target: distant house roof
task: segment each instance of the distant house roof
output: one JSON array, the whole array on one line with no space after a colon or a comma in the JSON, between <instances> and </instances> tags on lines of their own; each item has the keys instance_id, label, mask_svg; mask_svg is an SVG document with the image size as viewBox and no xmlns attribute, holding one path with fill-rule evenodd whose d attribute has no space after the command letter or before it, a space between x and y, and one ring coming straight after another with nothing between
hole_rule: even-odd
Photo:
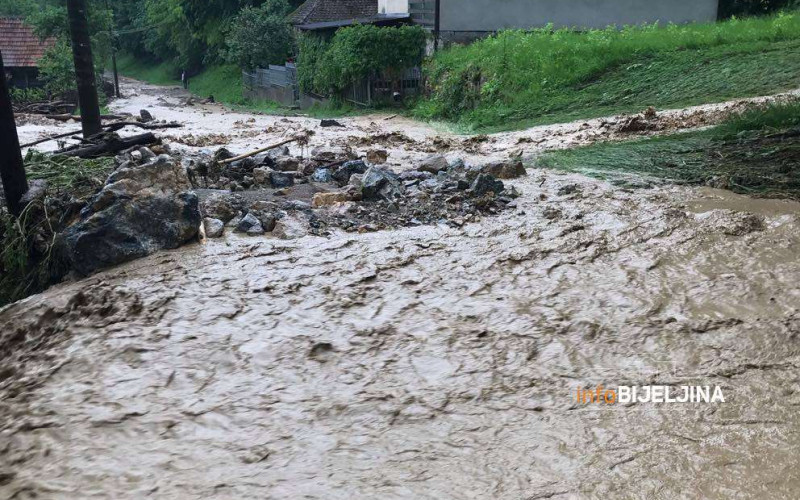
<instances>
[{"instance_id":1,"label":"distant house roof","mask_svg":"<svg viewBox=\"0 0 800 500\"><path fill-rule=\"evenodd\" d=\"M389 25L395 24L399 21L404 21L412 19L409 14L377 14L370 17L347 19L332 21L299 24L295 25L297 29L310 31L317 30L324 30L360 24Z\"/></svg>"},{"instance_id":2,"label":"distant house roof","mask_svg":"<svg viewBox=\"0 0 800 500\"><path fill-rule=\"evenodd\" d=\"M33 28L23 23L22 19L13 17L0 17L0 47L5 67L37 67L40 59L48 48L52 47L55 43L54 39L41 40L35 35Z\"/></svg>"},{"instance_id":3,"label":"distant house roof","mask_svg":"<svg viewBox=\"0 0 800 500\"><path fill-rule=\"evenodd\" d=\"M290 16L290 22L295 25L304 25L349 20L370 18L378 14L378 0L307 0L294 12Z\"/></svg>"}]
</instances>

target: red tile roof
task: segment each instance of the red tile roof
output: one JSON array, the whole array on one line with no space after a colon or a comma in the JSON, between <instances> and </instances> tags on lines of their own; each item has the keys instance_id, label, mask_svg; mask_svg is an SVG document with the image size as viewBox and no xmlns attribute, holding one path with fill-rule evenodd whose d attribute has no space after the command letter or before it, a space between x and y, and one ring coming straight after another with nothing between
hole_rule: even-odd
<instances>
[{"instance_id":1,"label":"red tile roof","mask_svg":"<svg viewBox=\"0 0 800 500\"><path fill-rule=\"evenodd\" d=\"M23 23L22 19L11 17L0 17L0 47L5 67L37 67L37 63L47 49L55 44L55 39L40 40L35 34L33 28Z\"/></svg>"}]
</instances>

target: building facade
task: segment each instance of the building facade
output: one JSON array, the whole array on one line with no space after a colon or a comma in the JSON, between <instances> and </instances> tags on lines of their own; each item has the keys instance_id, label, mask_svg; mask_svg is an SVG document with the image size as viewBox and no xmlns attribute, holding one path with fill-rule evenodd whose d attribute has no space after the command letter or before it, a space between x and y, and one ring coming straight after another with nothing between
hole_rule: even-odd
<instances>
[{"instance_id":1,"label":"building facade","mask_svg":"<svg viewBox=\"0 0 800 500\"><path fill-rule=\"evenodd\" d=\"M711 22L717 20L719 0L713 0L476 0L438 0L438 27L441 39L445 41L463 42L473 40L503 29L528 29L542 27L552 24L556 28L566 27L579 29L602 28L613 25L620 26L659 22L665 24L670 23ZM437 0L407 0L408 11L414 21L433 30L436 22ZM386 8L396 8L404 2L398 0L383 0Z\"/></svg>"}]
</instances>

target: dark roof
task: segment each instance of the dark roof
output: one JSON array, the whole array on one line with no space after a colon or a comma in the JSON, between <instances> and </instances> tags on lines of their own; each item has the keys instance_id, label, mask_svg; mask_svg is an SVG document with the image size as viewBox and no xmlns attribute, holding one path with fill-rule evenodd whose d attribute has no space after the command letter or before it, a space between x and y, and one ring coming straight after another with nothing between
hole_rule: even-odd
<instances>
[{"instance_id":1,"label":"dark roof","mask_svg":"<svg viewBox=\"0 0 800 500\"><path fill-rule=\"evenodd\" d=\"M299 25L367 18L374 16L378 13L378 0L308 0L289 16L292 24Z\"/></svg>"},{"instance_id":2,"label":"dark roof","mask_svg":"<svg viewBox=\"0 0 800 500\"><path fill-rule=\"evenodd\" d=\"M410 20L410 15L406 14L379 14L366 18L345 19L345 20L310 23L296 25L297 29L310 31L317 30L322 30L331 29L359 24L372 24L380 26L385 25L393 25L400 21L405 21Z\"/></svg>"},{"instance_id":3,"label":"dark roof","mask_svg":"<svg viewBox=\"0 0 800 500\"><path fill-rule=\"evenodd\" d=\"M55 44L55 40L51 38L43 41L38 38L31 27L23 23L22 19L13 17L0 17L0 47L5 67L37 67L38 60L43 56L44 52Z\"/></svg>"}]
</instances>

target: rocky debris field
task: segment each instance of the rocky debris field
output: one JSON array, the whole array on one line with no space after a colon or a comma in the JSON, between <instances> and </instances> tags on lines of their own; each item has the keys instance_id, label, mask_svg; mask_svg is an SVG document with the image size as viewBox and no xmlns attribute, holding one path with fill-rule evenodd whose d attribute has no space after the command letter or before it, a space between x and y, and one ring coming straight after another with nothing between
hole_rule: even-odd
<instances>
[{"instance_id":1,"label":"rocky debris field","mask_svg":"<svg viewBox=\"0 0 800 500\"><path fill-rule=\"evenodd\" d=\"M304 234L327 235L334 229L362 232L409 226L441 223L462 225L483 215L493 215L515 205L514 200L520 195L514 187L507 187L502 180L526 176L522 161L495 162L484 165L468 165L461 159L450 161L442 155L431 155L399 172L385 165L387 154L386 150L368 150L362 160L349 148L312 148L310 158L290 156L288 148L282 147L224 165L219 162L233 158L233 154L224 148L209 156L183 160L192 183L203 193L202 209L207 237L219 237L226 226L239 232L255 235L275 232L286 237L285 226L293 226L292 235Z\"/></svg>"}]
</instances>

